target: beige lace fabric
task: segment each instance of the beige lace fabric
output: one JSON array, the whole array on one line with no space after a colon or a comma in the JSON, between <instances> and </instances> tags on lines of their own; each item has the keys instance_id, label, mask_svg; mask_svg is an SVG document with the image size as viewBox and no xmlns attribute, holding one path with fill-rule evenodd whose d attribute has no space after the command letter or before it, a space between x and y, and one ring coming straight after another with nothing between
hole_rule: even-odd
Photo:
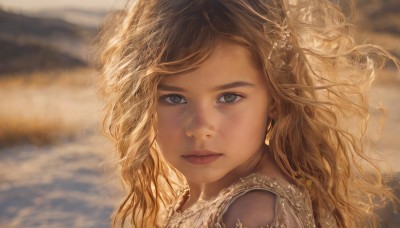
<instances>
[{"instance_id":1,"label":"beige lace fabric","mask_svg":"<svg viewBox=\"0 0 400 228\"><path fill-rule=\"evenodd\" d=\"M172 228L190 227L195 228L201 227L222 228L226 227L223 221L222 217L231 204L240 196L252 190L263 190L271 192L276 196L275 200L275 214L273 222L263 227L265 228L272 227L309 228L316 227L314 220L310 197L306 191L284 181L268 177L268 176L253 173L227 188L223 189L214 199L207 201L200 202L182 212L179 209L189 196L189 191L187 190L181 195L176 204L170 207L167 217L165 227ZM246 224L241 224L240 220L237 220L236 228L246 227Z\"/></svg>"}]
</instances>

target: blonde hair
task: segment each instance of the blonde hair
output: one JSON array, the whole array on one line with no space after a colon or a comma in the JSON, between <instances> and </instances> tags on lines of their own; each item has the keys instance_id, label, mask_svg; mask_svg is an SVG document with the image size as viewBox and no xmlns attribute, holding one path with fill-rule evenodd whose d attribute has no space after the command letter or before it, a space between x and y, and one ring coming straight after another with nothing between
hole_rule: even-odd
<instances>
[{"instance_id":1,"label":"blonde hair","mask_svg":"<svg viewBox=\"0 0 400 228\"><path fill-rule=\"evenodd\" d=\"M324 220L331 216L339 227L356 227L371 225L377 226L373 211L375 197L379 196L382 201L393 198L389 188L383 185L379 168L366 153L363 144L368 115L368 105L366 94L376 74L376 70L382 68L387 58L391 59L397 64L397 60L384 50L374 45L357 45L352 37L352 25L337 5L327 0L234 0L136 0L133 5L118 13L102 35L103 47L100 57L102 74L99 89L105 100L105 114L102 127L113 139L119 159L120 173L129 193L114 215L113 226L123 226L129 216L134 227L153 227L161 221L163 209L176 199L179 189L186 184L183 176L166 162L159 153L155 139L156 130L156 95L158 83L163 76L196 69L210 54L218 42L225 40L235 42L249 49L255 62L264 74L269 92L277 109L277 118L269 124L267 137L275 159L282 171L310 192L316 224L321 227ZM374 167L373 175L368 172L362 162Z\"/></svg>"}]
</instances>

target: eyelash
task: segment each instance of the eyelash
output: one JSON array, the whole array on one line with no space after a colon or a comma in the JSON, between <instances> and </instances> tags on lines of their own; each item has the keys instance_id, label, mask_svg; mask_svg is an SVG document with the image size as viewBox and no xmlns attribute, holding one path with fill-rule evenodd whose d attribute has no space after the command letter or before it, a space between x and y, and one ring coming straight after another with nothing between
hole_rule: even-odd
<instances>
[{"instance_id":1,"label":"eyelash","mask_svg":"<svg viewBox=\"0 0 400 228\"><path fill-rule=\"evenodd\" d=\"M167 99L173 97L179 97L183 99L184 101L184 97L178 94L169 94L167 95L162 96L161 95L160 100L170 105L175 105L182 104L186 103L186 101L183 103L176 103L168 102Z\"/></svg>"},{"instance_id":2,"label":"eyelash","mask_svg":"<svg viewBox=\"0 0 400 228\"><path fill-rule=\"evenodd\" d=\"M242 94L236 93L224 93L226 94L222 94L219 98L218 96L217 102L219 103L230 104L234 104L239 102L246 97ZM183 96L178 94L168 94L163 96L162 97L161 95L160 100L170 105L173 105L186 104L187 102ZM233 95L238 97L232 102L221 102L218 100L228 95ZM167 101L168 98L171 99L171 97L175 97L173 96L182 98L184 102L180 103L174 103Z\"/></svg>"},{"instance_id":3,"label":"eyelash","mask_svg":"<svg viewBox=\"0 0 400 228\"><path fill-rule=\"evenodd\" d=\"M233 95L238 97L234 100L236 101L230 102L220 102L222 103L229 104L233 104L239 102L244 98L245 98L244 95L236 93L224 93L226 94L222 94L218 99L218 101L225 96L229 95Z\"/></svg>"}]
</instances>

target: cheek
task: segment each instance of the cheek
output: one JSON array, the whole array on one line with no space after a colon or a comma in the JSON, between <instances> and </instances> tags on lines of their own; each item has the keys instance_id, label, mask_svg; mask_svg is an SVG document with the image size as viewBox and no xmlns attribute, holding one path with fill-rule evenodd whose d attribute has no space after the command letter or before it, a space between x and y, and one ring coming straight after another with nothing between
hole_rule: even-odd
<instances>
[{"instance_id":1,"label":"cheek","mask_svg":"<svg viewBox=\"0 0 400 228\"><path fill-rule=\"evenodd\" d=\"M264 143L265 139L266 127L268 117L267 112L263 109L256 110L254 106L247 108L242 108L241 111L226 117L223 125L222 126L222 132L224 132L225 138L231 140L237 147L236 142L239 143L245 147L249 145L257 145L261 143Z\"/></svg>"},{"instance_id":2,"label":"cheek","mask_svg":"<svg viewBox=\"0 0 400 228\"><path fill-rule=\"evenodd\" d=\"M178 140L179 140L179 135L181 135L181 130L179 126L181 126L181 122L180 118L178 114L170 111L161 110L157 110L157 133L156 140L161 149L163 153L169 151L173 145L176 145Z\"/></svg>"}]
</instances>

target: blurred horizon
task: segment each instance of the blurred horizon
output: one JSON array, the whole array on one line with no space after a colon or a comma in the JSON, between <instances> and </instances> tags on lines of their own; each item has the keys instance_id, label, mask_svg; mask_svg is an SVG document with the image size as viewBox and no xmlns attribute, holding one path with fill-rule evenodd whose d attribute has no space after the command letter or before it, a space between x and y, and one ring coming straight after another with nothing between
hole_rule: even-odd
<instances>
[{"instance_id":1,"label":"blurred horizon","mask_svg":"<svg viewBox=\"0 0 400 228\"><path fill-rule=\"evenodd\" d=\"M74 0L56 0L58 1L50 0L41 0L37 1L27 0L0 0L0 7L6 10L14 11L19 12L19 11L26 12L39 12L45 10L75 9L88 10L104 10L108 11L114 9L121 8L124 4L125 0L88 0L84 1Z\"/></svg>"}]
</instances>

